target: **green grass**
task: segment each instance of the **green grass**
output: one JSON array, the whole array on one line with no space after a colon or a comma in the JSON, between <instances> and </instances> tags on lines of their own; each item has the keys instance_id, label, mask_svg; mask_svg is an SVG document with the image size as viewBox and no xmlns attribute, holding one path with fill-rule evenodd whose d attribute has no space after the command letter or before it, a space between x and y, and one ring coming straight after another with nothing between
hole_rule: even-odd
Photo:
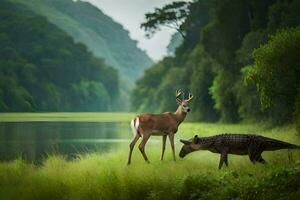
<instances>
[{"instance_id":1,"label":"green grass","mask_svg":"<svg viewBox=\"0 0 300 200\"><path fill-rule=\"evenodd\" d=\"M49 122L49 121L72 122L125 122L129 122L135 115L134 113L110 112L112 113L105 112L107 113L95 112L54 112L52 113L0 113L0 122L34 122L34 121L38 122L45 121Z\"/></svg>"},{"instance_id":2,"label":"green grass","mask_svg":"<svg viewBox=\"0 0 300 200\"><path fill-rule=\"evenodd\" d=\"M168 143L164 161L159 160L161 148L161 144L152 142L145 148L151 163L147 165L136 147L133 153L132 166L127 166L128 145L124 145L112 152L105 154L92 154L82 155L79 159L70 161L58 155L47 158L40 167L19 159L12 162L0 162L0 199L86 199L160 199L165 200L172 199L300 199L300 151L293 150L293 159L289 161L287 150L263 153L263 157L267 160L268 164L264 165L259 164L253 165L246 156L229 156L229 167L217 170L219 155L204 151L195 152L183 159L177 158L176 162L172 161L170 148ZM176 146L177 155L181 146L178 139L191 137L196 133L200 136L212 135L224 132L241 133L257 133L300 145L300 137L296 135L295 125L291 125L272 129L261 124L226 125L222 124L188 123L183 123L178 131Z\"/></svg>"}]
</instances>

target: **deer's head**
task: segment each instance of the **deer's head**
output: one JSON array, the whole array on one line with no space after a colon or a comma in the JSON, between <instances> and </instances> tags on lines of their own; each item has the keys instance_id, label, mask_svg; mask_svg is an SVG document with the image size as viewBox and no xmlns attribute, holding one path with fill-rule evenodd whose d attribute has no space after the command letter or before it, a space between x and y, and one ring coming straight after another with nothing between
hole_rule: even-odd
<instances>
[{"instance_id":1,"label":"deer's head","mask_svg":"<svg viewBox=\"0 0 300 200\"><path fill-rule=\"evenodd\" d=\"M177 103L179 106L182 112L186 113L190 111L190 109L188 105L193 98L193 96L190 92L189 95L188 99L180 99L180 95L183 93L179 90L176 90L176 99Z\"/></svg>"}]
</instances>

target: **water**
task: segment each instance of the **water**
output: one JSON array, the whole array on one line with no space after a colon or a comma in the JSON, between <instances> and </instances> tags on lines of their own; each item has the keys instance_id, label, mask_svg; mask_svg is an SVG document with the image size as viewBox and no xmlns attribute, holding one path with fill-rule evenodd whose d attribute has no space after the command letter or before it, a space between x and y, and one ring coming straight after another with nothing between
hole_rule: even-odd
<instances>
[{"instance_id":1,"label":"water","mask_svg":"<svg viewBox=\"0 0 300 200\"><path fill-rule=\"evenodd\" d=\"M128 145L132 134L128 123L117 123L113 122L109 123L105 122L0 122L0 160L13 160L20 157L29 161L38 161L52 154L60 154L64 155L68 158L73 158L83 153L97 152L101 153L110 151L120 147L122 145Z\"/></svg>"}]
</instances>

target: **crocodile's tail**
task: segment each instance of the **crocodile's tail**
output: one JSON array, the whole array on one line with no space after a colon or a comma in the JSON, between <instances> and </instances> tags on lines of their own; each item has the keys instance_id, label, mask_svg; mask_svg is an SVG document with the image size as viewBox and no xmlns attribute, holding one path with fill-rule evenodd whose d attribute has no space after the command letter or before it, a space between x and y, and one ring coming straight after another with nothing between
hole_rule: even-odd
<instances>
[{"instance_id":1,"label":"crocodile's tail","mask_svg":"<svg viewBox=\"0 0 300 200\"><path fill-rule=\"evenodd\" d=\"M265 143L265 150L271 150L288 149L300 149L300 146L289 143L282 141L274 139L264 137Z\"/></svg>"}]
</instances>

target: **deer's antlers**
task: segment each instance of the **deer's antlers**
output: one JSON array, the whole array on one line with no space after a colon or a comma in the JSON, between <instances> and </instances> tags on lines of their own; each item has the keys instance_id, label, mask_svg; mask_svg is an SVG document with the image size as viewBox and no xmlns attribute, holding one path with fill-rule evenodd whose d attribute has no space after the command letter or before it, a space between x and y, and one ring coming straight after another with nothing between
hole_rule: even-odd
<instances>
[{"instance_id":1,"label":"deer's antlers","mask_svg":"<svg viewBox=\"0 0 300 200\"><path fill-rule=\"evenodd\" d=\"M181 103L183 100L181 98L180 100L180 96L182 93L180 89L178 90L176 90L176 99L178 103ZM188 102L192 100L194 96L190 93L189 94L188 99L185 100L184 101Z\"/></svg>"},{"instance_id":2,"label":"deer's antlers","mask_svg":"<svg viewBox=\"0 0 300 200\"><path fill-rule=\"evenodd\" d=\"M176 100L179 104L180 103L183 101L179 98L182 93L180 89L178 90L176 90Z\"/></svg>"},{"instance_id":3,"label":"deer's antlers","mask_svg":"<svg viewBox=\"0 0 300 200\"><path fill-rule=\"evenodd\" d=\"M180 89L178 90L176 90L176 99L177 97L178 99L181 94L182 93Z\"/></svg>"},{"instance_id":4,"label":"deer's antlers","mask_svg":"<svg viewBox=\"0 0 300 200\"><path fill-rule=\"evenodd\" d=\"M187 100L185 101L188 102L192 100L194 96L190 93L189 92L189 96Z\"/></svg>"}]
</instances>

